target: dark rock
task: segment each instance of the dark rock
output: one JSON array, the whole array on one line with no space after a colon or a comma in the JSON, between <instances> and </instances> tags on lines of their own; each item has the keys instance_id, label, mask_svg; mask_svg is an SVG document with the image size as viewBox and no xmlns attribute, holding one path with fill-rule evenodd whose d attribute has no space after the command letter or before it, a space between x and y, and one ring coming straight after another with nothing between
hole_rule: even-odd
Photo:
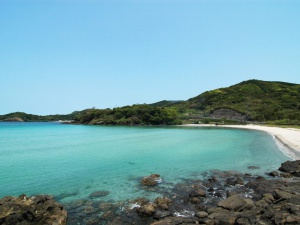
<instances>
[{"instance_id":1,"label":"dark rock","mask_svg":"<svg viewBox=\"0 0 300 225\"><path fill-rule=\"evenodd\" d=\"M292 174L294 176L300 177L300 160L295 160L297 161L289 161L282 163L279 169L279 170L283 172Z\"/></svg>"},{"instance_id":2,"label":"dark rock","mask_svg":"<svg viewBox=\"0 0 300 225\"><path fill-rule=\"evenodd\" d=\"M242 178L238 177L230 177L228 178L227 178L225 182L225 186L234 186L238 184L240 185L244 185L244 182Z\"/></svg>"},{"instance_id":3,"label":"dark rock","mask_svg":"<svg viewBox=\"0 0 300 225\"><path fill-rule=\"evenodd\" d=\"M212 177L208 179L209 182L214 183L218 181L218 178L216 176L212 176Z\"/></svg>"},{"instance_id":4,"label":"dark rock","mask_svg":"<svg viewBox=\"0 0 300 225\"><path fill-rule=\"evenodd\" d=\"M292 174L288 173L280 173L280 176L286 178L291 178L294 176Z\"/></svg>"},{"instance_id":5,"label":"dark rock","mask_svg":"<svg viewBox=\"0 0 300 225\"><path fill-rule=\"evenodd\" d=\"M257 201L256 200L255 205L260 208L264 208L268 206L269 204L263 199Z\"/></svg>"},{"instance_id":6,"label":"dark rock","mask_svg":"<svg viewBox=\"0 0 300 225\"><path fill-rule=\"evenodd\" d=\"M190 199L191 203L196 204L202 203L201 202L201 200L197 197L193 197Z\"/></svg>"},{"instance_id":7,"label":"dark rock","mask_svg":"<svg viewBox=\"0 0 300 225\"><path fill-rule=\"evenodd\" d=\"M110 192L108 191L94 191L96 192L92 192L89 196L89 198L94 198L103 197L109 195Z\"/></svg>"},{"instance_id":8,"label":"dark rock","mask_svg":"<svg viewBox=\"0 0 300 225\"><path fill-rule=\"evenodd\" d=\"M279 173L277 171L273 171L268 174L270 176L275 177L279 176Z\"/></svg>"},{"instance_id":9,"label":"dark rock","mask_svg":"<svg viewBox=\"0 0 300 225\"><path fill-rule=\"evenodd\" d=\"M197 217L202 219L208 216L208 213L204 211L200 211L196 213L196 215Z\"/></svg>"},{"instance_id":10,"label":"dark rock","mask_svg":"<svg viewBox=\"0 0 300 225\"><path fill-rule=\"evenodd\" d=\"M238 177L236 179L236 184L240 185L244 185L244 182L242 178Z\"/></svg>"},{"instance_id":11,"label":"dark rock","mask_svg":"<svg viewBox=\"0 0 300 225\"><path fill-rule=\"evenodd\" d=\"M219 198L223 197L223 196L222 192L217 191L217 193L216 191L213 195L217 197L221 197Z\"/></svg>"},{"instance_id":12,"label":"dark rock","mask_svg":"<svg viewBox=\"0 0 300 225\"><path fill-rule=\"evenodd\" d=\"M219 202L218 205L219 207L223 207L225 209L236 211L238 211L244 207L247 203L241 196L237 195L234 195L226 199Z\"/></svg>"},{"instance_id":13,"label":"dark rock","mask_svg":"<svg viewBox=\"0 0 300 225\"><path fill-rule=\"evenodd\" d=\"M225 185L228 186L234 186L236 183L236 178L234 177L229 177L231 178L227 178L225 182Z\"/></svg>"},{"instance_id":14,"label":"dark rock","mask_svg":"<svg viewBox=\"0 0 300 225\"><path fill-rule=\"evenodd\" d=\"M169 211L159 211L161 210L157 211L153 217L153 218L158 219L164 218L172 215L171 214Z\"/></svg>"},{"instance_id":15,"label":"dark rock","mask_svg":"<svg viewBox=\"0 0 300 225\"><path fill-rule=\"evenodd\" d=\"M154 215L156 210L155 211L155 206L153 204L149 203L140 207L136 208L137 213L141 216L150 216Z\"/></svg>"},{"instance_id":16,"label":"dark rock","mask_svg":"<svg viewBox=\"0 0 300 225\"><path fill-rule=\"evenodd\" d=\"M277 199L286 200L287 200L293 197L293 194L290 193L282 190L276 189L275 191L275 195Z\"/></svg>"},{"instance_id":17,"label":"dark rock","mask_svg":"<svg viewBox=\"0 0 300 225\"><path fill-rule=\"evenodd\" d=\"M281 187L285 185L283 183L278 181L274 181L266 180L265 178L261 177L257 177L246 184L245 187L254 190L253 196L254 200L258 200L262 198L263 196L263 194L269 193L273 193L275 189L275 187Z\"/></svg>"},{"instance_id":18,"label":"dark rock","mask_svg":"<svg viewBox=\"0 0 300 225\"><path fill-rule=\"evenodd\" d=\"M144 177L141 181L141 183L145 186L154 186L161 182L161 178L159 174L153 174L147 177Z\"/></svg>"},{"instance_id":19,"label":"dark rock","mask_svg":"<svg viewBox=\"0 0 300 225\"><path fill-rule=\"evenodd\" d=\"M172 202L169 198L165 197L160 197L156 198L154 202L157 206L159 208L162 210L167 210L169 209L169 205L173 204L172 203Z\"/></svg>"},{"instance_id":20,"label":"dark rock","mask_svg":"<svg viewBox=\"0 0 300 225\"><path fill-rule=\"evenodd\" d=\"M169 218L170 217L151 223L151 225L184 225L197 224L197 218L189 218L175 217L171 217Z\"/></svg>"},{"instance_id":21,"label":"dark rock","mask_svg":"<svg viewBox=\"0 0 300 225\"><path fill-rule=\"evenodd\" d=\"M209 187L207 191L210 192L214 192L214 188L213 187Z\"/></svg>"},{"instance_id":22,"label":"dark rock","mask_svg":"<svg viewBox=\"0 0 300 225\"><path fill-rule=\"evenodd\" d=\"M272 194L268 193L267 193L263 195L263 200L267 202L267 203L271 203L275 201L275 200Z\"/></svg>"},{"instance_id":23,"label":"dark rock","mask_svg":"<svg viewBox=\"0 0 300 225\"><path fill-rule=\"evenodd\" d=\"M143 205L150 203L150 201L148 199L144 198L137 198L129 202L132 204Z\"/></svg>"},{"instance_id":24,"label":"dark rock","mask_svg":"<svg viewBox=\"0 0 300 225\"><path fill-rule=\"evenodd\" d=\"M60 225L66 225L67 213L63 206L56 202L51 196L45 195L36 196L28 197L26 195L22 195L18 197L5 197L0 200L0 224L8 225L12 224L16 225L20 224L25 225L36 224L51 225L55 224Z\"/></svg>"},{"instance_id":25,"label":"dark rock","mask_svg":"<svg viewBox=\"0 0 300 225\"><path fill-rule=\"evenodd\" d=\"M226 195L227 198L234 195L239 194L237 192L233 191L228 191L227 190Z\"/></svg>"},{"instance_id":26,"label":"dark rock","mask_svg":"<svg viewBox=\"0 0 300 225\"><path fill-rule=\"evenodd\" d=\"M200 189L195 189L193 190L189 193L190 198L191 197L205 197L206 196L206 192L204 190Z\"/></svg>"},{"instance_id":27,"label":"dark rock","mask_svg":"<svg viewBox=\"0 0 300 225\"><path fill-rule=\"evenodd\" d=\"M248 166L248 169L255 170L256 169L260 169L260 167L256 166Z\"/></svg>"},{"instance_id":28,"label":"dark rock","mask_svg":"<svg viewBox=\"0 0 300 225\"><path fill-rule=\"evenodd\" d=\"M221 215L217 215L214 220L215 221L215 225L234 225L236 218L234 215L230 214L219 214Z\"/></svg>"}]
</instances>

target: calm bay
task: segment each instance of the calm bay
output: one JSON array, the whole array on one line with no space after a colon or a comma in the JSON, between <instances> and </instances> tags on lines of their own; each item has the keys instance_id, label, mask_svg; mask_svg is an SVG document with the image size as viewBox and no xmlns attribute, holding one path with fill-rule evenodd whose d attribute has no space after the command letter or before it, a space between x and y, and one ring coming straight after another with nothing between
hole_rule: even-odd
<instances>
[{"instance_id":1,"label":"calm bay","mask_svg":"<svg viewBox=\"0 0 300 225\"><path fill-rule=\"evenodd\" d=\"M158 195L154 192L147 192L142 189L139 182L141 177L156 173L160 174L163 180L161 185L170 186L185 179L201 179L202 174L210 170L232 170L263 175L265 171L276 170L282 162L292 159L284 154L271 136L259 131L221 128L153 127L137 127L70 125L55 123L29 123L1 122L0 127L0 197L11 195L19 195L23 193L28 195L43 194L50 194L56 196L62 203L87 198L93 191L109 191L109 195L102 198L106 200L117 201L142 197L153 199ZM248 170L249 166L259 167L255 170Z\"/></svg>"}]
</instances>

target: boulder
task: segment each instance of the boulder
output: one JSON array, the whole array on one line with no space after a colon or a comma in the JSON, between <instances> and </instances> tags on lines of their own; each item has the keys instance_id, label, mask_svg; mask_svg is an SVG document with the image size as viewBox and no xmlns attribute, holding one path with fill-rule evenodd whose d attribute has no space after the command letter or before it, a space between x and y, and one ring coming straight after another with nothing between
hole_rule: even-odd
<instances>
[{"instance_id":1,"label":"boulder","mask_svg":"<svg viewBox=\"0 0 300 225\"><path fill-rule=\"evenodd\" d=\"M141 185L148 186L154 186L161 182L161 178L159 174L152 174L152 175L142 178L141 182L143 184Z\"/></svg>"},{"instance_id":2,"label":"boulder","mask_svg":"<svg viewBox=\"0 0 300 225\"><path fill-rule=\"evenodd\" d=\"M225 186L234 186L238 184L239 185L244 185L244 182L242 178L238 177L230 177L228 178L227 178L225 182Z\"/></svg>"},{"instance_id":3,"label":"boulder","mask_svg":"<svg viewBox=\"0 0 300 225\"><path fill-rule=\"evenodd\" d=\"M273 171L268 174L270 176L275 177L279 176L279 173L277 171Z\"/></svg>"},{"instance_id":4,"label":"boulder","mask_svg":"<svg viewBox=\"0 0 300 225\"><path fill-rule=\"evenodd\" d=\"M280 168L278 169L283 172L292 174L293 176L300 177L300 160L295 160L297 161L289 161L282 163Z\"/></svg>"},{"instance_id":5,"label":"boulder","mask_svg":"<svg viewBox=\"0 0 300 225\"><path fill-rule=\"evenodd\" d=\"M0 224L6 224L4 225L12 224L16 225L20 224L25 225L39 224L48 225L66 225L67 216L67 212L62 205L56 202L52 197L53 196L43 195L28 197L25 195L21 195L18 197L5 197L0 200Z\"/></svg>"},{"instance_id":6,"label":"boulder","mask_svg":"<svg viewBox=\"0 0 300 225\"><path fill-rule=\"evenodd\" d=\"M192 190L189 194L190 197L205 197L206 195L206 191L202 189L196 189Z\"/></svg>"},{"instance_id":7,"label":"boulder","mask_svg":"<svg viewBox=\"0 0 300 225\"><path fill-rule=\"evenodd\" d=\"M172 215L171 214L169 211L163 211L159 210L154 214L153 218L158 219L164 218Z\"/></svg>"},{"instance_id":8,"label":"boulder","mask_svg":"<svg viewBox=\"0 0 300 225\"><path fill-rule=\"evenodd\" d=\"M247 202L241 196L237 195L232 195L234 196L228 197L228 198L224 200L219 202L218 205L218 206L229 210L238 211L243 208L247 205Z\"/></svg>"},{"instance_id":9,"label":"boulder","mask_svg":"<svg viewBox=\"0 0 300 225\"><path fill-rule=\"evenodd\" d=\"M155 206L153 204L149 203L140 207L136 208L137 213L141 216L151 216L155 214L156 210L155 211Z\"/></svg>"},{"instance_id":10,"label":"boulder","mask_svg":"<svg viewBox=\"0 0 300 225\"><path fill-rule=\"evenodd\" d=\"M200 211L196 213L196 216L201 219L202 219L208 216L208 213L204 211Z\"/></svg>"},{"instance_id":11,"label":"boulder","mask_svg":"<svg viewBox=\"0 0 300 225\"><path fill-rule=\"evenodd\" d=\"M157 206L159 208L162 210L168 210L170 204L171 206L172 202L169 198L165 197L159 197L157 198L156 198L154 202Z\"/></svg>"}]
</instances>

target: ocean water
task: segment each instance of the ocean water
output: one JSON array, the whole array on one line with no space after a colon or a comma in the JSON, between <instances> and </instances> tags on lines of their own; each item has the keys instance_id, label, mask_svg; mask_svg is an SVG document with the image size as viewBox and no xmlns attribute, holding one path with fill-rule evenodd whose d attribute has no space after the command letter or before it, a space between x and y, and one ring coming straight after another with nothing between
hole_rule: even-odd
<instances>
[{"instance_id":1,"label":"ocean water","mask_svg":"<svg viewBox=\"0 0 300 225\"><path fill-rule=\"evenodd\" d=\"M56 196L62 203L87 198L93 191L109 191L109 195L102 198L108 201L117 201L131 199L138 197L146 197L152 199L157 196L155 192L146 192L140 185L140 178L155 173L160 174L163 180L161 185L170 186L185 179L201 179L203 173L212 170L235 170L241 172L248 172L262 175L267 171L277 169L282 162L292 159L284 154L271 136L263 132L247 130L222 128L144 127L94 126L80 125L66 125L58 123L11 123L1 122L0 127L0 197L11 195L19 195L23 193L28 195L43 194L50 194ZM258 166L258 170L249 170L247 166Z\"/></svg>"}]
</instances>

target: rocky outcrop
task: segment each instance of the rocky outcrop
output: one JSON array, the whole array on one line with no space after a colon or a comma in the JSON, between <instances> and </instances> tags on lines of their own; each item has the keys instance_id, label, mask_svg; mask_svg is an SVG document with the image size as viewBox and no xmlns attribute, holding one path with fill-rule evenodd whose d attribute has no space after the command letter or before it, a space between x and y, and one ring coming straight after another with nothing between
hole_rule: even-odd
<instances>
[{"instance_id":1,"label":"rocky outcrop","mask_svg":"<svg viewBox=\"0 0 300 225\"><path fill-rule=\"evenodd\" d=\"M247 116L240 113L234 110L230 109L223 108L221 109L217 109L210 114L211 119L212 118L216 118L221 119L223 118L231 120L240 121L245 121L247 120Z\"/></svg>"},{"instance_id":2,"label":"rocky outcrop","mask_svg":"<svg viewBox=\"0 0 300 225\"><path fill-rule=\"evenodd\" d=\"M18 197L5 197L0 200L0 225L36 225L66 225L67 217L67 212L62 205L56 202L52 197L47 195L43 195L28 197L26 195L22 195Z\"/></svg>"},{"instance_id":3,"label":"rocky outcrop","mask_svg":"<svg viewBox=\"0 0 300 225\"><path fill-rule=\"evenodd\" d=\"M292 175L298 177L300 177L300 160L295 160L297 161L289 161L282 163L280 168L279 169L280 171L291 174Z\"/></svg>"},{"instance_id":4,"label":"rocky outcrop","mask_svg":"<svg viewBox=\"0 0 300 225\"><path fill-rule=\"evenodd\" d=\"M12 117L10 118L5 119L2 121L9 122L24 122L22 118L18 117Z\"/></svg>"},{"instance_id":5,"label":"rocky outcrop","mask_svg":"<svg viewBox=\"0 0 300 225\"><path fill-rule=\"evenodd\" d=\"M102 197L110 193L104 191L92 192L91 197L68 203L64 205L68 211L68 225L79 224L95 225L99 224L116 225L125 224L123 225L135 224L152 225L179 224L235 225L270 224L280 225L289 224L300 224L300 180L297 176L299 161L283 163L283 171L277 176L277 171L270 172L277 177L253 176L249 174L243 174L232 171L212 171L204 175L203 180L192 180L186 179L182 182L170 185L166 190L165 185L160 185L147 187L139 186L143 192L161 194L153 201L143 198L138 198L131 201L122 201L118 202L104 201ZM17 198L7 197L0 200L0 224L7 225L12 224L23 225L36 224L55 225L66 224L66 210L49 196L27 197L23 195ZM147 184L154 184L151 179L155 180L161 178L157 173L144 178Z\"/></svg>"},{"instance_id":6,"label":"rocky outcrop","mask_svg":"<svg viewBox=\"0 0 300 225\"><path fill-rule=\"evenodd\" d=\"M92 192L89 196L89 198L96 198L103 197L109 195L110 192L108 191L94 191L96 192Z\"/></svg>"},{"instance_id":7,"label":"rocky outcrop","mask_svg":"<svg viewBox=\"0 0 300 225\"><path fill-rule=\"evenodd\" d=\"M207 188L201 189L199 184L182 185L181 190L187 194L181 194L173 193L172 204L168 207L164 207L164 210L159 209L156 203L160 200L141 206L138 210L140 216L152 218L153 223L148 223L152 225L174 224L172 225L187 224L235 225L270 224L300 224L300 181L297 177L299 161L283 163L285 175L287 173L297 178L284 179L280 178L277 171L269 172L270 176L276 176L276 179L269 179L260 176L254 177L247 174L236 176L226 172L215 179L208 179L205 181L201 181L201 186ZM216 202L209 202L217 197L220 200ZM227 192L227 197L223 200L224 192Z\"/></svg>"},{"instance_id":8,"label":"rocky outcrop","mask_svg":"<svg viewBox=\"0 0 300 225\"><path fill-rule=\"evenodd\" d=\"M147 186L154 186L161 182L161 178L159 174L152 174L152 175L145 177L141 180L142 185Z\"/></svg>"}]
</instances>

